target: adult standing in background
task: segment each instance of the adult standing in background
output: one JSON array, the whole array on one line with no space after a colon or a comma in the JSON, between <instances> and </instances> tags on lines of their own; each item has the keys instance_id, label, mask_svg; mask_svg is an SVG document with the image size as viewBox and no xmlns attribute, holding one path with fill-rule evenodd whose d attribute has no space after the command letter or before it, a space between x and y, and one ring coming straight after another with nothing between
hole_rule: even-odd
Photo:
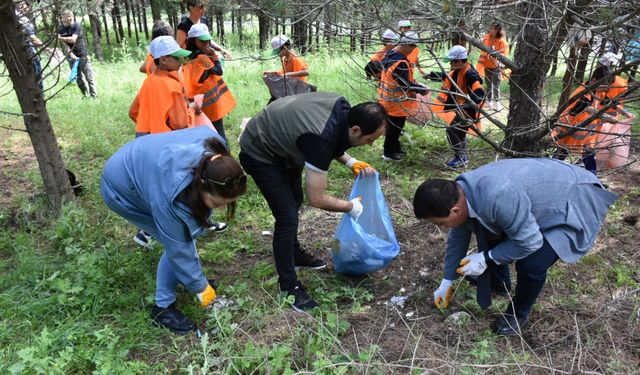
<instances>
[{"instance_id":1,"label":"adult standing in background","mask_svg":"<svg viewBox=\"0 0 640 375\"><path fill-rule=\"evenodd\" d=\"M204 23L211 30L211 23L204 15L206 11L206 0L187 0L186 4L189 14L181 19L181 20L177 27L175 38L181 48L186 48L189 29L195 24ZM213 49L221 53L224 58L228 60L232 59L231 53L213 41L210 42Z\"/></svg>"},{"instance_id":2,"label":"adult standing in background","mask_svg":"<svg viewBox=\"0 0 640 375\"><path fill-rule=\"evenodd\" d=\"M491 54L481 51L477 65L479 74L486 77L486 95L485 100L487 107L498 111L502 110L502 106L500 102L500 85L502 74L503 65L495 58L495 54L499 54L505 56L509 55L509 48L502 26L499 22L495 21L489 26L488 33L484 36L483 45L492 49L497 52Z\"/></svg>"},{"instance_id":3,"label":"adult standing in background","mask_svg":"<svg viewBox=\"0 0 640 375\"><path fill-rule=\"evenodd\" d=\"M93 98L97 97L96 85L94 80L94 76L83 30L80 24L74 20L74 13L70 10L65 10L62 14L62 24L58 32L58 38L67 51L68 60L71 67L78 58L79 60L77 69L78 73L77 82L80 90L84 96L88 95Z\"/></svg>"}]
</instances>

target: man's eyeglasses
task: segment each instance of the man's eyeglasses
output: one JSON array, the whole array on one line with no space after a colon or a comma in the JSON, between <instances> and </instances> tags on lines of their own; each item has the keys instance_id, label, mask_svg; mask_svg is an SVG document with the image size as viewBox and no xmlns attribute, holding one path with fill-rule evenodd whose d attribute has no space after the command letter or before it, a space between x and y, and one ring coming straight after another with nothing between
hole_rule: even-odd
<instances>
[{"instance_id":1,"label":"man's eyeglasses","mask_svg":"<svg viewBox=\"0 0 640 375\"><path fill-rule=\"evenodd\" d=\"M247 180L247 174L243 174L236 178L232 177L229 177L223 181L218 181L211 179L206 179L209 181L219 186L226 186L246 184Z\"/></svg>"}]
</instances>

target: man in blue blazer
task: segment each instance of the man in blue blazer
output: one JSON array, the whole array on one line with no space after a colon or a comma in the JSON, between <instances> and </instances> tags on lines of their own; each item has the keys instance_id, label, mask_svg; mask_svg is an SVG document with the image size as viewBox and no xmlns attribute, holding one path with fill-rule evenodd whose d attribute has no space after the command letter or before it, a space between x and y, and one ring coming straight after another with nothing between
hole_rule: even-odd
<instances>
[{"instance_id":1,"label":"man in blue blazer","mask_svg":"<svg viewBox=\"0 0 640 375\"><path fill-rule=\"evenodd\" d=\"M491 290L504 293L510 291L509 263L515 262L517 281L515 295L505 314L496 321L496 333L503 335L515 335L527 324L530 311L545 283L547 271L559 258L566 263L575 263L591 249L610 205L617 199L616 195L604 189L597 177L581 168L554 159L536 158L504 160L489 164L458 176L455 181L436 179L426 181L416 190L413 203L416 217L449 228L444 264L444 277L439 287L434 293L434 302L437 307L447 308L453 294L453 281L461 275L473 278L478 287L478 303L485 309L491 304ZM476 237L479 252L467 255L472 232Z\"/></svg>"}]
</instances>

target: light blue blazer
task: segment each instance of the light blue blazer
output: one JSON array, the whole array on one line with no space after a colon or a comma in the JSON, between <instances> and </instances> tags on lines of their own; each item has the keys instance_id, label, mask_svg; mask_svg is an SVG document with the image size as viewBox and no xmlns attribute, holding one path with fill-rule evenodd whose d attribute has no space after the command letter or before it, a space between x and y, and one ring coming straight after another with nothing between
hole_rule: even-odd
<instances>
[{"instance_id":1,"label":"light blue blazer","mask_svg":"<svg viewBox=\"0 0 640 375\"><path fill-rule=\"evenodd\" d=\"M610 205L617 199L617 195L605 190L596 175L581 168L550 158L505 159L457 176L456 181L463 190L469 205L483 226L494 233L504 232L508 239L491 250L491 257L500 264L506 264L525 257L542 247L545 238L563 262L575 263L591 249ZM449 230L445 256L444 277L453 281L459 276L455 271L468 249L472 232L464 224Z\"/></svg>"},{"instance_id":2,"label":"light blue blazer","mask_svg":"<svg viewBox=\"0 0 640 375\"><path fill-rule=\"evenodd\" d=\"M205 231L191 215L190 208L175 198L192 182L194 169L205 153L204 140L211 137L217 137L224 145L224 140L214 131L205 125L199 127L139 137L123 146L107 162L104 168L101 183L101 193L106 204L114 211L141 229L150 234L162 244L179 281L192 293L198 293L205 289L208 282L203 272L195 246L195 239Z\"/></svg>"}]
</instances>

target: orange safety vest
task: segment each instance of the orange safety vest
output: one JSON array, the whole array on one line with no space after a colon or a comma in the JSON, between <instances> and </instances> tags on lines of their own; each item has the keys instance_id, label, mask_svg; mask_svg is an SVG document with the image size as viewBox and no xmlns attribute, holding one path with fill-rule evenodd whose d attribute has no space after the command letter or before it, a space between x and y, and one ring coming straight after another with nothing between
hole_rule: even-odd
<instances>
[{"instance_id":1,"label":"orange safety vest","mask_svg":"<svg viewBox=\"0 0 640 375\"><path fill-rule=\"evenodd\" d=\"M606 91L596 90L596 99L598 99L598 109L602 109L608 105L610 100L616 100L616 98L622 94L627 90L628 86L627 80L626 80L619 76L615 76L614 81L609 85L609 89ZM624 109L624 101L620 100L618 104L607 109L605 113L614 117L618 119L621 114L621 110Z\"/></svg>"},{"instance_id":2,"label":"orange safety vest","mask_svg":"<svg viewBox=\"0 0 640 375\"><path fill-rule=\"evenodd\" d=\"M454 89L458 94L454 96L455 102L460 105L465 105L467 101L464 96L460 95L453 86L449 78L446 77L441 88L441 91L436 98L432 106L432 111L447 124L451 125L456 115L456 110L445 110L445 105L449 96L454 93ZM469 69L471 69L471 65L468 62L464 67L459 70L456 80L457 86L461 89L463 94L467 96L473 91L482 87L479 81L475 81L469 89L466 80L466 74ZM475 126L481 131L480 112L476 110L475 119ZM473 129L469 128L468 132L474 134L475 132ZM482 107L484 101L481 101L477 106ZM450 71L449 76L453 75L455 71ZM467 114L463 112L466 116Z\"/></svg>"},{"instance_id":3,"label":"orange safety vest","mask_svg":"<svg viewBox=\"0 0 640 375\"><path fill-rule=\"evenodd\" d=\"M145 79L139 91L130 108L129 113L130 118L136 122L136 132L145 133L158 133L190 127L194 125L194 112L189 108L183 85L177 71L170 72L159 69Z\"/></svg>"},{"instance_id":4,"label":"orange safety vest","mask_svg":"<svg viewBox=\"0 0 640 375\"><path fill-rule=\"evenodd\" d=\"M378 88L379 102L385 109L389 115L397 117L405 117L417 111L418 103L415 99L416 95L412 92L407 92L404 88L400 87L394 78L393 73L400 63L406 63L408 67L409 82L413 82L413 70L409 61L405 58L394 63L388 68L383 70Z\"/></svg>"},{"instance_id":5,"label":"orange safety vest","mask_svg":"<svg viewBox=\"0 0 640 375\"><path fill-rule=\"evenodd\" d=\"M572 116L571 112L578 102L582 99L592 102L593 98L591 94L585 94L582 98L573 102L563 113L558 122L559 125L554 128L552 132L552 137L558 145L571 151L579 153L585 148L595 148L598 136L593 130L597 130L600 124L599 121L595 120L585 126L581 124L592 115L585 110ZM584 91L584 86L580 86L571 94L570 99L579 95ZM579 124L583 130L574 130ZM565 127L561 124L569 125L571 127Z\"/></svg>"},{"instance_id":6,"label":"orange safety vest","mask_svg":"<svg viewBox=\"0 0 640 375\"><path fill-rule=\"evenodd\" d=\"M383 46L383 48L376 52L370 57L370 61L381 62L384 58L386 54L389 50L393 48L393 44L389 46Z\"/></svg>"},{"instance_id":7,"label":"orange safety vest","mask_svg":"<svg viewBox=\"0 0 640 375\"><path fill-rule=\"evenodd\" d=\"M505 38L493 38L490 34L486 34L483 40L483 45L490 47L502 55L506 57L509 53L509 47L507 42ZM478 64L482 64L486 68L490 69L494 69L499 66L498 60L494 57L489 55L487 52L481 51L479 57Z\"/></svg>"},{"instance_id":8,"label":"orange safety vest","mask_svg":"<svg viewBox=\"0 0 640 375\"><path fill-rule=\"evenodd\" d=\"M187 97L191 99L198 94L204 94L202 110L211 121L214 122L221 119L231 112L237 104L236 100L221 76L215 75L211 75L203 82L198 82L204 72L214 67L214 63L209 56L200 54L197 58L186 64L182 68L183 80L185 85Z\"/></svg>"},{"instance_id":9,"label":"orange safety vest","mask_svg":"<svg viewBox=\"0 0 640 375\"><path fill-rule=\"evenodd\" d=\"M410 63L412 67L413 67L417 66L419 58L420 53L420 49L417 47L415 47L412 51L407 57L407 59Z\"/></svg>"}]
</instances>

